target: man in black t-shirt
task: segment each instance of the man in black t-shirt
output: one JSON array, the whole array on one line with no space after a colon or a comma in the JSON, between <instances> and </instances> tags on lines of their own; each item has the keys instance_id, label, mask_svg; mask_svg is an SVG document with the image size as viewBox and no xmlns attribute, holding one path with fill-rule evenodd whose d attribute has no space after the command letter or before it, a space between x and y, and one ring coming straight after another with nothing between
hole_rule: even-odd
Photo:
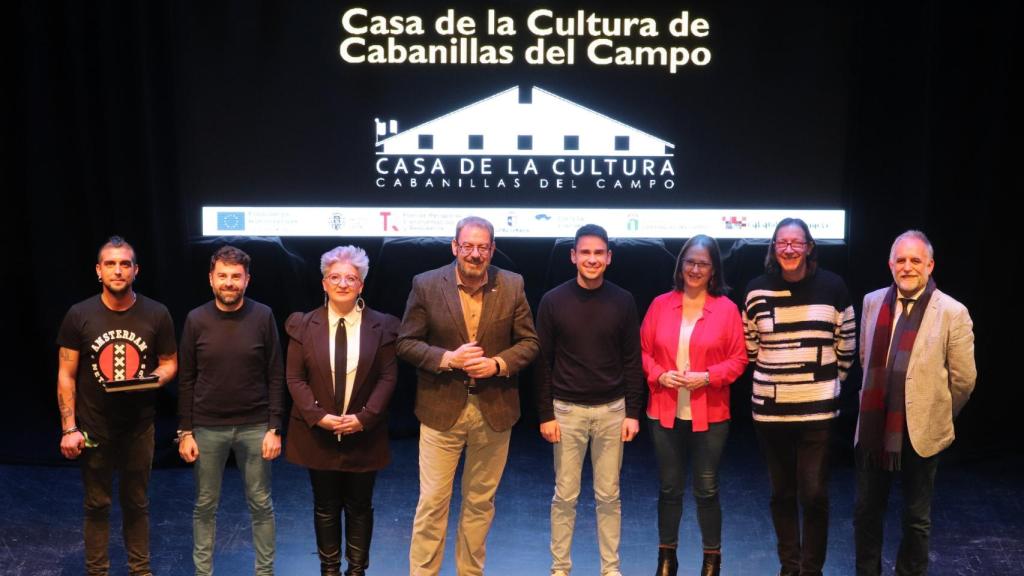
<instances>
[{"instance_id":1,"label":"man in black t-shirt","mask_svg":"<svg viewBox=\"0 0 1024 576\"><path fill-rule=\"evenodd\" d=\"M139 271L133 248L119 236L113 236L100 248L96 268L97 279L102 285L102 292L72 306L64 318L57 339L59 358L57 393L62 425L61 452L68 459L80 459L84 491L84 531L86 574L108 574L109 515L114 471L119 472L119 497L122 510L123 533L130 575L151 575L149 554L148 483L153 454L155 391L107 391L107 385L155 375L161 386L172 380L177 370L176 344L172 320L165 306L134 292L132 284Z\"/></svg>"}]
</instances>

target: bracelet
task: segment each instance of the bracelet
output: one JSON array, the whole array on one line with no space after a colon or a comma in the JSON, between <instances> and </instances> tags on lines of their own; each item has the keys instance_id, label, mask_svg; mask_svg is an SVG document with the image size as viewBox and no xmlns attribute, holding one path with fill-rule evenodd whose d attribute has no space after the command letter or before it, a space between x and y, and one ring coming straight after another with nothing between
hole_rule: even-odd
<instances>
[{"instance_id":1,"label":"bracelet","mask_svg":"<svg viewBox=\"0 0 1024 576\"><path fill-rule=\"evenodd\" d=\"M76 426L74 426L70 428L62 431L62 436L66 436L77 432L80 432L80 429Z\"/></svg>"},{"instance_id":2,"label":"bracelet","mask_svg":"<svg viewBox=\"0 0 1024 576\"><path fill-rule=\"evenodd\" d=\"M193 432L190 430L178 430L177 433L177 437L180 439L186 436L192 436Z\"/></svg>"},{"instance_id":3,"label":"bracelet","mask_svg":"<svg viewBox=\"0 0 1024 576\"><path fill-rule=\"evenodd\" d=\"M495 358L493 360L496 367L496 371L495 375L500 375L501 371L501 365L499 361Z\"/></svg>"},{"instance_id":4,"label":"bracelet","mask_svg":"<svg viewBox=\"0 0 1024 576\"><path fill-rule=\"evenodd\" d=\"M710 372L705 372L705 386L710 386Z\"/></svg>"}]
</instances>

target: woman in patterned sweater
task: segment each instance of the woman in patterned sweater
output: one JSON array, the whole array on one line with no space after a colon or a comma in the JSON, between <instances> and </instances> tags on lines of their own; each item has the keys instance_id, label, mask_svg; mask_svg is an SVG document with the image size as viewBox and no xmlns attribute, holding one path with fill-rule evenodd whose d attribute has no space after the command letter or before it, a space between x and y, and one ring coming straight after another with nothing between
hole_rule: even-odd
<instances>
[{"instance_id":1,"label":"woman in patterned sweater","mask_svg":"<svg viewBox=\"0 0 1024 576\"><path fill-rule=\"evenodd\" d=\"M856 334L854 311L844 281L835 274L817 267L817 248L805 221L789 217L778 223L766 257L766 273L752 280L747 288L743 310L748 356L754 365L752 407L758 439L767 462L771 481L771 510L777 538L781 575L801 576L822 574L826 551L829 508L827 486L831 421L838 416L840 383L846 376L855 354ZM802 508L802 537L798 509Z\"/></svg>"}]
</instances>

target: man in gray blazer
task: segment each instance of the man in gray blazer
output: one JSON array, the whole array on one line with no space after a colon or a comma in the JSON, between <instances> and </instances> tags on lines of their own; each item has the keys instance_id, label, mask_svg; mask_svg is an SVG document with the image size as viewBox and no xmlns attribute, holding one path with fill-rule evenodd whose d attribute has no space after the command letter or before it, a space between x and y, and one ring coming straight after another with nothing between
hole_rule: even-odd
<instances>
[{"instance_id":1,"label":"man in gray blazer","mask_svg":"<svg viewBox=\"0 0 1024 576\"><path fill-rule=\"evenodd\" d=\"M973 323L965 306L938 290L930 277L934 267L933 247L922 231L910 230L897 237L890 251L889 265L895 284L864 296L860 348L864 375L857 432L855 438L857 462L857 494L855 512L855 535L857 575L880 575L884 516L893 475L901 474L904 495L903 536L896 561L896 574L907 575L927 573L931 499L939 453L954 441L953 420L969 398L976 381Z\"/></svg>"},{"instance_id":2,"label":"man in gray blazer","mask_svg":"<svg viewBox=\"0 0 1024 576\"><path fill-rule=\"evenodd\" d=\"M466 454L462 484L462 499L456 547L456 571L459 576L483 575L486 539L494 514L494 497L506 463L511 428L520 416L517 374L531 363L540 348L520 275L489 265L495 249L493 225L480 217L466 217L458 223L451 247L456 262L415 276L397 342L398 356L417 367L418 381L415 412L421 423L419 449L420 491L410 547L410 575L438 575L442 563L454 475L463 448Z\"/></svg>"}]
</instances>

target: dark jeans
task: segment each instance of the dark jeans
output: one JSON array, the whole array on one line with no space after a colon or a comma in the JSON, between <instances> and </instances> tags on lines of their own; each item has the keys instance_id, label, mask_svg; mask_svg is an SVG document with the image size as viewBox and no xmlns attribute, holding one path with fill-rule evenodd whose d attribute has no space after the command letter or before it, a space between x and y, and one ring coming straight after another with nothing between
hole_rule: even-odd
<instances>
[{"instance_id":1,"label":"dark jeans","mask_svg":"<svg viewBox=\"0 0 1024 576\"><path fill-rule=\"evenodd\" d=\"M130 575L150 573L148 501L147 491L153 455L154 441L154 427L151 421L141 425L135 430L111 434L112 440L101 442L100 446L83 450L81 458L81 470L84 489L84 540L86 573L90 575L107 575L110 565L108 549L109 541L109 517L112 500L112 485L115 471L119 473L119 497L122 514L123 537Z\"/></svg>"},{"instance_id":2,"label":"dark jeans","mask_svg":"<svg viewBox=\"0 0 1024 576\"><path fill-rule=\"evenodd\" d=\"M702 432L692 432L692 421L676 419L672 429L663 428L657 420L649 419L649 427L658 462L660 484L658 507L659 545L676 548L686 482L688 453L692 471L693 491L696 502L698 522L701 530L703 548L713 550L721 548L722 515L719 498L718 471L720 459L728 437L729 421L708 424L709 430Z\"/></svg>"},{"instance_id":3,"label":"dark jeans","mask_svg":"<svg viewBox=\"0 0 1024 576\"><path fill-rule=\"evenodd\" d=\"M349 566L349 573L362 574L369 564L369 548L372 535L373 513L372 498L376 475L376 471L364 472L328 471L309 469L314 499L314 526L322 574L338 574L341 562L342 514L344 510L346 554Z\"/></svg>"},{"instance_id":4,"label":"dark jeans","mask_svg":"<svg viewBox=\"0 0 1024 576\"><path fill-rule=\"evenodd\" d=\"M761 448L766 460L771 483L771 497L770 506L777 539L777 549L782 571L786 573L809 575L821 574L826 556L829 513L828 481L829 473L829 448L831 432L831 420L818 422L794 422L776 423L754 422Z\"/></svg>"},{"instance_id":5,"label":"dark jeans","mask_svg":"<svg viewBox=\"0 0 1024 576\"><path fill-rule=\"evenodd\" d=\"M854 519L857 575L861 576L881 574L881 557L883 541L883 526L891 484L896 474L901 477L904 504L902 516L902 538L897 557L895 574L900 575L922 575L927 573L930 529L931 525L930 512L934 483L939 457L935 455L924 459L913 450L908 437L904 433L901 472L888 472L866 464L859 450L857 454L857 493Z\"/></svg>"}]
</instances>

